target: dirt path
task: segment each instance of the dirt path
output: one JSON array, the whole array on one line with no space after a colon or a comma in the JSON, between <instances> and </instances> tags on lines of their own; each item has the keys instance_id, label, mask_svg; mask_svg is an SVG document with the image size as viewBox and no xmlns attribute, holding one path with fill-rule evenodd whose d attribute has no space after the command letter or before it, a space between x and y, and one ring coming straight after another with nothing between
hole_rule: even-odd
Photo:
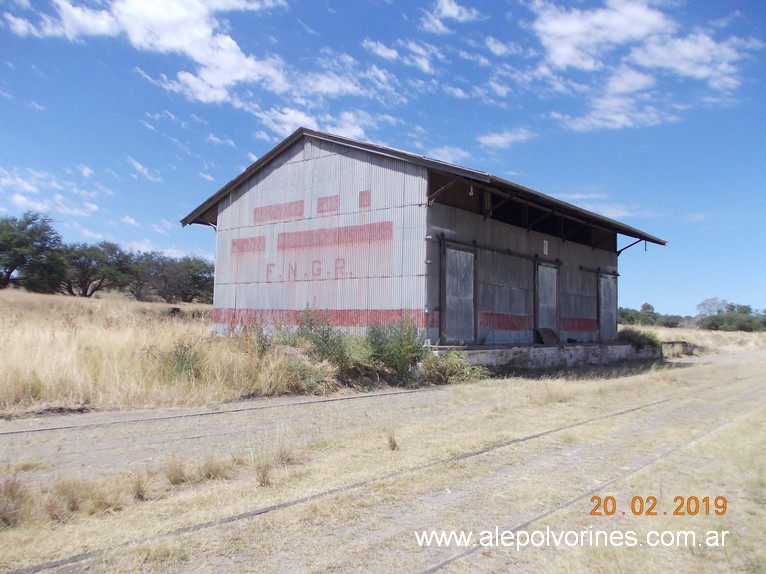
<instances>
[{"instance_id":1,"label":"dirt path","mask_svg":"<svg viewBox=\"0 0 766 574\"><path fill-rule=\"evenodd\" d=\"M13 570L93 552L91 559L74 561L66 570L219 572L350 571L574 571L634 571L713 572L766 566L761 547L764 525L764 462L766 399L766 350L705 356L678 362L664 369L608 380L507 380L403 394L334 401L282 399L229 406L230 412L200 416L200 410L157 413L101 413L10 422L0 425L0 455L7 468L29 468L18 475L41 488L62 476L109 480L137 469L158 470L172 455L191 462L214 453L246 457L279 439L289 441L294 462L276 470L270 486L259 486L253 467L245 463L232 478L171 489L149 501L127 505L120 512L84 517L59 526L32 525L0 532L1 567ZM734 534L729 548L692 552L685 548L531 548L418 546L415 531L490 531L549 529L559 531L600 529L645 531L669 528L729 529ZM730 510L723 516L672 517L674 496L727 496ZM633 517L629 507L633 497L652 495L665 515ZM592 516L592 496L614 496L620 511L611 516ZM393 436L399 449L388 448Z\"/></svg>"}]
</instances>

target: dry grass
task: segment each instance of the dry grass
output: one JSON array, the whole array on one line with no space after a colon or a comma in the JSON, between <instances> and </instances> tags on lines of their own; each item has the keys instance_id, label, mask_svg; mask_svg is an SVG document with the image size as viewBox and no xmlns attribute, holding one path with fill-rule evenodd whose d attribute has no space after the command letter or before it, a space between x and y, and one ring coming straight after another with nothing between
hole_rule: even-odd
<instances>
[{"instance_id":1,"label":"dry grass","mask_svg":"<svg viewBox=\"0 0 766 574\"><path fill-rule=\"evenodd\" d=\"M66 522L22 525L0 531L0 545L9 550L0 568L14 569L126 542L151 539L158 534L341 487L339 493L226 526L170 539L161 538L110 553L87 565L95 571L158 571L189 568L202 572L231 571L257 555L259 571L419 571L436 561L415 546L411 531L423 528L465 528L510 527L622 471L663 445L696 432L709 417L692 417L683 424L666 416L670 404L627 416L605 420L482 455L395 476L390 474L537 432L678 393L681 386L703 387L713 382L760 372L759 364L654 370L611 380L568 379L487 381L372 402L329 403L312 410L275 409L259 413L264 435L240 433L240 452L249 452L253 464L240 467L230 480L191 481L170 488L159 467L147 490L148 502L130 503L132 474L127 473L123 510L90 515L82 510ZM736 506L755 513L751 522L727 527L738 532L738 553L754 567L763 562L755 549L763 524L763 480L755 477L763 462L756 454L765 428L760 421L740 427L693 452L681 451L662 468L636 477L636 483L620 485L619 498L654 493L732 492L734 484L744 492ZM519 558L532 561L528 571L568 572L565 556L549 553L535 557L531 550L526 554L496 552L455 564L455 570L509 571ZM600 557L596 551L575 556L585 571L628 571L631 554L621 553ZM551 528L588 528L587 500L560 519L550 518ZM691 396L685 404L695 414L708 402L719 413L719 400L731 395L733 389L721 388L706 394L707 402ZM188 475L197 476L206 459L181 459ZM393 454L384 447L390 429L396 429L396 442L407 446ZM661 563L674 568L686 564L684 554L670 553ZM751 437L741 459L737 454L735 430ZM706 562L696 558L678 572L705 571ZM381 476L363 488L341 488ZM753 462L748 476L740 466ZM691 483L679 472L688 468ZM733 484L718 485L711 480L727 480Z\"/></svg>"},{"instance_id":2,"label":"dry grass","mask_svg":"<svg viewBox=\"0 0 766 574\"><path fill-rule=\"evenodd\" d=\"M188 312L181 318L168 316L168 305L138 303L114 296L103 299L87 299L29 294L5 289L0 294L0 416L11 416L48 409L131 408L209 404L260 395L272 395L297 392L324 393L336 388L334 367L325 362L312 362L299 350L282 348L264 349L259 338L246 335L233 338L211 337L209 317L193 317ZM189 309L206 310L210 307L195 306Z\"/></svg>"},{"instance_id":3,"label":"dry grass","mask_svg":"<svg viewBox=\"0 0 766 574\"><path fill-rule=\"evenodd\" d=\"M704 347L706 351L713 352L762 349L766 349L766 332L755 333L737 332L711 331L698 329L672 328L649 326L629 326L629 328L641 331L656 333L661 341L686 341Z\"/></svg>"}]
</instances>

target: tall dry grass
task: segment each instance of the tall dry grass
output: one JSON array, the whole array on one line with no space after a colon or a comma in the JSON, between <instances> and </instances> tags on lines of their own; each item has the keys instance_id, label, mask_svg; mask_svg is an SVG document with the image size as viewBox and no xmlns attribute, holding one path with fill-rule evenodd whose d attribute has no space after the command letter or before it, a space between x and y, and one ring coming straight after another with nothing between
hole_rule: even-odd
<instances>
[{"instance_id":1,"label":"tall dry grass","mask_svg":"<svg viewBox=\"0 0 766 574\"><path fill-rule=\"evenodd\" d=\"M321 392L334 385L334 367L325 362L310 361L299 351L264 347L261 339L245 334L234 338L212 337L207 313L184 313L182 317L170 316L168 305L139 303L122 298L84 299L52 295L40 295L5 289L0 295L0 417L48 408L76 408L84 406L102 409L192 405L234 400L247 396L296 392Z\"/></svg>"},{"instance_id":2,"label":"tall dry grass","mask_svg":"<svg viewBox=\"0 0 766 574\"><path fill-rule=\"evenodd\" d=\"M628 328L644 332L654 332L661 341L686 341L703 347L710 352L742 350L766 349L766 332L751 333L738 331L734 332L712 331L700 329L680 328L671 328L655 326L621 326L620 328Z\"/></svg>"}]
</instances>

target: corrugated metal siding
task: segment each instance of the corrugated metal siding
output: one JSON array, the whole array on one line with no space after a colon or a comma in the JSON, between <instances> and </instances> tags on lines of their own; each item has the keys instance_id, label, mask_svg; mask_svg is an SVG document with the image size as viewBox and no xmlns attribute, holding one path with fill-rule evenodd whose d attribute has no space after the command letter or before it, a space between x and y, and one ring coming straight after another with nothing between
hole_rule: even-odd
<instances>
[{"instance_id":1,"label":"corrugated metal siding","mask_svg":"<svg viewBox=\"0 0 766 574\"><path fill-rule=\"evenodd\" d=\"M293 146L246 182L247 187L231 193L231 202L222 202L219 212L215 306L215 323L220 332L232 321L258 320L264 323L293 322L306 307L328 311L330 319L347 326L363 326L372 321L387 321L408 313L419 325L424 325L426 256L425 207L415 203L413 198L426 197L426 169L401 161L372 155L328 142L307 138Z\"/></svg>"},{"instance_id":2,"label":"corrugated metal siding","mask_svg":"<svg viewBox=\"0 0 766 574\"><path fill-rule=\"evenodd\" d=\"M562 341L595 342L599 340L598 281L598 270L606 274L616 274L618 256L614 253L572 242L564 242L559 238L509 225L437 203L428 208L428 233L432 238L428 245L427 257L431 262L428 266L427 306L435 319L439 319L440 284L439 239L443 233L445 240L470 245L475 241L477 248L477 342L490 344L533 343L536 316L535 301L536 261L548 262L558 268L558 323L555 327ZM435 342L439 336L439 320L429 330L429 337ZM610 305L616 310L616 299Z\"/></svg>"}]
</instances>

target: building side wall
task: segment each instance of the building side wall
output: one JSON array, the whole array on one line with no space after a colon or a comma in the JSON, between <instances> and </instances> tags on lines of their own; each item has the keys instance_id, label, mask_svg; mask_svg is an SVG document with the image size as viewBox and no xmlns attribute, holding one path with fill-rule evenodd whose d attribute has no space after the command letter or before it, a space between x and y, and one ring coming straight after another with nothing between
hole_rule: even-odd
<instances>
[{"instance_id":1,"label":"building side wall","mask_svg":"<svg viewBox=\"0 0 766 574\"><path fill-rule=\"evenodd\" d=\"M605 339L599 333L599 274L617 274L617 254L562 240L556 237L516 227L438 203L428 208L427 226L428 244L426 257L428 278L426 304L432 318L428 332L431 342L439 341L439 317L443 286L441 280L441 252L444 245L462 246L475 251L476 297L476 344L529 344L535 342L538 264L548 265L557 268L557 293L558 335L561 342L597 342Z\"/></svg>"},{"instance_id":2,"label":"building side wall","mask_svg":"<svg viewBox=\"0 0 766 574\"><path fill-rule=\"evenodd\" d=\"M421 327L425 327L425 217L426 169L396 159L383 157L307 137L298 141L219 203L217 234L217 263L214 299L214 325L219 332L250 321L268 325L294 325L307 308L325 312L328 319L338 326L354 328L395 322L407 314Z\"/></svg>"}]
</instances>

